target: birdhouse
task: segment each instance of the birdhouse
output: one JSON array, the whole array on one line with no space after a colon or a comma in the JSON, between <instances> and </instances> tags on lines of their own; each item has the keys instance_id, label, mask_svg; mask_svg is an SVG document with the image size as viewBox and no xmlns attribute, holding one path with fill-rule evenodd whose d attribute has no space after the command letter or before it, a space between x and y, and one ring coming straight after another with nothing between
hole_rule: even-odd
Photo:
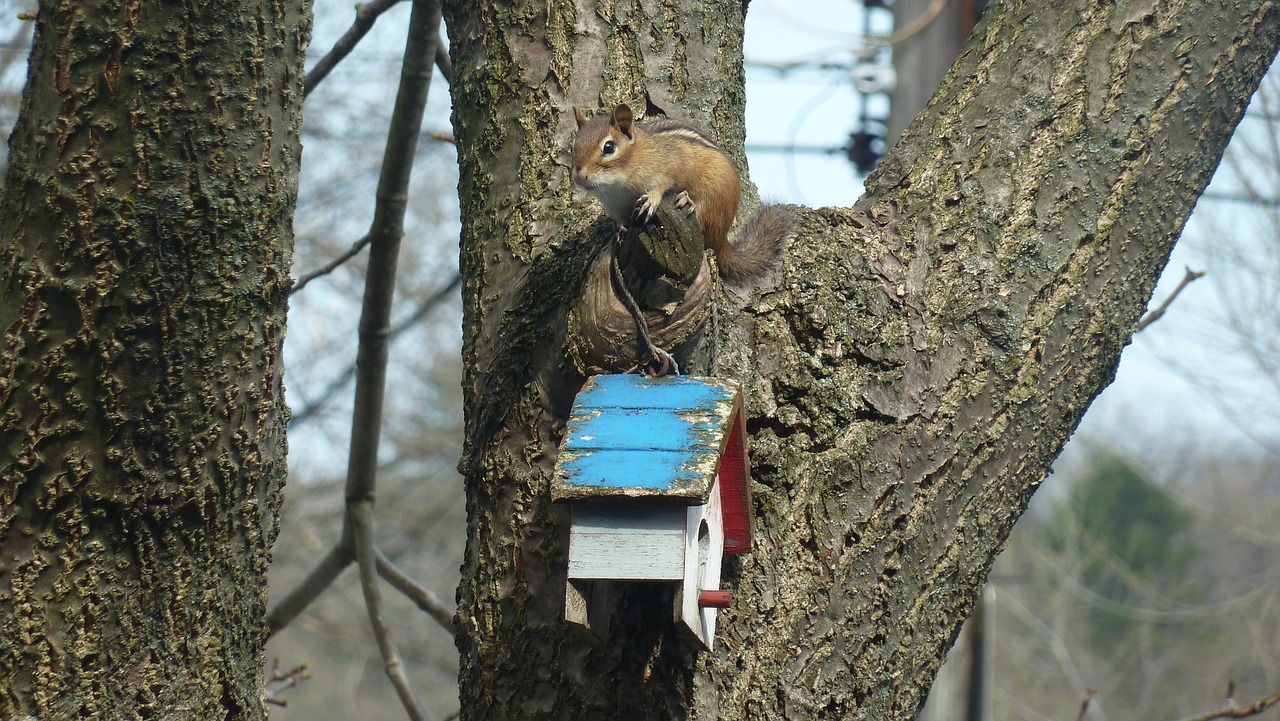
<instances>
[{"instance_id":1,"label":"birdhouse","mask_svg":"<svg viewBox=\"0 0 1280 721\"><path fill-rule=\"evenodd\" d=\"M575 401L558 457L552 488L554 501L572 504L565 620L591 628L606 628L612 609L612 592L618 582L664 582L677 584L673 617L705 649L712 648L717 609L730 605L729 591L719 589L722 554L741 554L752 550L752 532L742 391L737 383L720 379L686 376L647 377L629 374L590 377Z\"/></svg>"}]
</instances>

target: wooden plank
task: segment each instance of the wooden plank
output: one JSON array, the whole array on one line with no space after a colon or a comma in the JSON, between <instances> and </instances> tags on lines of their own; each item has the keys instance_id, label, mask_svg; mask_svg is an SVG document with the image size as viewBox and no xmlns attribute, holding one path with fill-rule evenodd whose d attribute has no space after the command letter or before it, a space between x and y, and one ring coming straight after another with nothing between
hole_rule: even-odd
<instances>
[{"instance_id":1,"label":"wooden plank","mask_svg":"<svg viewBox=\"0 0 1280 721\"><path fill-rule=\"evenodd\" d=\"M587 498L599 495L648 495L658 490L665 497L685 503L702 503L708 489L708 479L713 478L716 471L718 458L714 456L693 458L689 454L663 451L597 450L581 454L568 452L559 460L556 479L570 487L556 490L557 501L566 498Z\"/></svg>"},{"instance_id":2,"label":"wooden plank","mask_svg":"<svg viewBox=\"0 0 1280 721\"><path fill-rule=\"evenodd\" d=\"M685 527L686 511L684 506L666 506L623 507L616 504L581 504L573 508L571 527L568 576L572 579L647 580L678 580L683 578L685 565Z\"/></svg>"},{"instance_id":3,"label":"wooden plank","mask_svg":"<svg viewBox=\"0 0 1280 721\"><path fill-rule=\"evenodd\" d=\"M593 449L617 449L685 451L717 453L727 434L731 421L728 411L732 408L698 406L691 404L684 408L614 408L586 407L576 410L568 422L565 443L566 447L581 451Z\"/></svg>"},{"instance_id":4,"label":"wooden plank","mask_svg":"<svg viewBox=\"0 0 1280 721\"><path fill-rule=\"evenodd\" d=\"M681 503L703 503L713 483L732 428L742 413L741 393L736 382L710 378L683 376L651 378L635 375L592 376L577 397L558 456L552 487L554 501L617 496L638 497L660 496Z\"/></svg>"},{"instance_id":5,"label":"wooden plank","mask_svg":"<svg viewBox=\"0 0 1280 721\"><path fill-rule=\"evenodd\" d=\"M598 408L610 407L619 408L687 408L692 404L701 406L710 403L731 403L738 391L738 384L733 381L697 376L666 376L658 378L650 378L636 374L595 375L588 380L579 394L578 400L588 406Z\"/></svg>"}]
</instances>

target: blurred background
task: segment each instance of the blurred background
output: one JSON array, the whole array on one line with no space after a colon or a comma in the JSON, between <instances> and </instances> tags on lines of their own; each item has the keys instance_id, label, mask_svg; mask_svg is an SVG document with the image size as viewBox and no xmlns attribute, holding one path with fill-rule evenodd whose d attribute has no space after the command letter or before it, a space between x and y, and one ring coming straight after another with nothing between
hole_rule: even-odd
<instances>
[{"instance_id":1,"label":"blurred background","mask_svg":"<svg viewBox=\"0 0 1280 721\"><path fill-rule=\"evenodd\" d=\"M1274 70L1254 99L1209 190L1191 218L1152 302L1153 309L1170 297L1189 270L1206 273L1179 293L1162 317L1142 330L1125 352L1115 381L1094 404L996 565L982 603L948 659L924 714L930 721L1076 720L1087 695L1086 719L1178 719L1225 705L1230 683L1240 704L1280 691L1280 383L1280 74ZM817 206L850 204L860 195L862 179L934 91L985 4L980 0L755 0L747 21L747 149L752 180L766 199ZM461 559L466 511L456 465L461 446L460 302L456 285L459 225L447 86L437 75L417 156L400 269L378 496L378 545L397 565L451 604ZM292 296L286 347L291 473L271 578L273 597L292 587L335 542L340 528L364 262L361 254ZM341 254L367 232L410 8L404 2L382 16L371 33L307 100L294 275L299 278ZM277 719L403 719L370 632L353 568L320 600L271 640L267 655L286 669L305 663L313 678L280 695L289 705L271 710ZM449 633L396 593L384 592L392 624L419 693L437 719L457 710L456 653ZM21 2L0 0L0 126L7 131L16 118L33 24L19 16L34 9ZM354 20L351 3L317 0L310 67Z\"/></svg>"}]
</instances>

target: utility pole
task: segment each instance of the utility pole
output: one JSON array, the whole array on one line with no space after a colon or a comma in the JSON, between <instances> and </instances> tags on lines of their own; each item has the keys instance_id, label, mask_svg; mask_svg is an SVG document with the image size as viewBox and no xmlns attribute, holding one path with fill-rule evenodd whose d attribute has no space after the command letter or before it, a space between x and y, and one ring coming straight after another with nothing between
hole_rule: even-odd
<instances>
[{"instance_id":1,"label":"utility pole","mask_svg":"<svg viewBox=\"0 0 1280 721\"><path fill-rule=\"evenodd\" d=\"M892 9L894 15L893 62L897 75L897 87L892 97L886 141L890 146L895 143L904 129L925 106L953 63L985 5L985 0L893 0Z\"/></svg>"}]
</instances>

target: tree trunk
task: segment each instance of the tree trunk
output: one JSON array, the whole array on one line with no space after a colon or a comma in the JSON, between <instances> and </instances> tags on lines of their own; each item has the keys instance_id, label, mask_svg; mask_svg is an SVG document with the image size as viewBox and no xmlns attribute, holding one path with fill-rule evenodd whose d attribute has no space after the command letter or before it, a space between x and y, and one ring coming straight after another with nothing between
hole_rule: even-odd
<instances>
[{"instance_id":1,"label":"tree trunk","mask_svg":"<svg viewBox=\"0 0 1280 721\"><path fill-rule=\"evenodd\" d=\"M300 2L187 4L77 2L42 3L21 112L14 134L0 220L0 326L6 333L0 363L0 719L144 718L261 719L266 713L262 688L266 570L286 468L281 354L298 168L303 53L311 27L308 6Z\"/></svg>"},{"instance_id":2,"label":"tree trunk","mask_svg":"<svg viewBox=\"0 0 1280 721\"><path fill-rule=\"evenodd\" d=\"M745 381L756 506L757 549L725 570L735 601L720 622L715 653L698 654L672 629L661 590L638 588L621 600L619 620L602 641L562 623L566 519L549 501L548 485L567 402L582 379L563 358L573 335L564 315L609 224L592 227L596 207L570 192L567 150L573 133L570 106L647 105L707 127L738 158L742 145L741 16L738 2L629 6L488 1L446 4L456 76L452 88L462 177L466 434L463 460L471 527L458 602L463 719L725 718L729 719L912 718L999 550L1089 403L1109 381L1169 253L1257 84L1280 47L1280 6L1260 0L1171 6L1141 2L1010 2L991 6L949 78L873 176L856 207L805 212L780 272L739 310L723 295L713 371Z\"/></svg>"}]
</instances>

